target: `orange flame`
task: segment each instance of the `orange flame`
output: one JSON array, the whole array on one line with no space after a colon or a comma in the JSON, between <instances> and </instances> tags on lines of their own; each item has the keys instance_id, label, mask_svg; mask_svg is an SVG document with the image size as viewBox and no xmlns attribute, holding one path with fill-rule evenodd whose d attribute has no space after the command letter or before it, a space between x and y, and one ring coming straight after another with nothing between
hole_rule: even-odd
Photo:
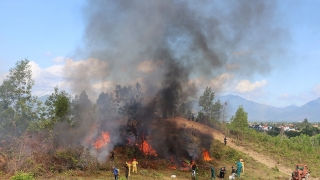
<instances>
[{"instance_id":1,"label":"orange flame","mask_svg":"<svg viewBox=\"0 0 320 180\"><path fill-rule=\"evenodd\" d=\"M110 142L110 136L109 132L102 132L102 134L93 145L96 149L98 149L106 145Z\"/></svg>"},{"instance_id":2,"label":"orange flame","mask_svg":"<svg viewBox=\"0 0 320 180\"><path fill-rule=\"evenodd\" d=\"M210 161L213 159L211 158L210 157L209 152L206 150L205 149L202 153L203 159L205 161Z\"/></svg>"},{"instance_id":3,"label":"orange flame","mask_svg":"<svg viewBox=\"0 0 320 180\"><path fill-rule=\"evenodd\" d=\"M174 165L170 165L169 164L168 169L172 170L176 170L178 168Z\"/></svg>"},{"instance_id":4,"label":"orange flame","mask_svg":"<svg viewBox=\"0 0 320 180\"><path fill-rule=\"evenodd\" d=\"M140 150L146 155L156 156L158 155L155 150L150 146L152 145L149 145L147 141L143 139L143 140Z\"/></svg>"}]
</instances>

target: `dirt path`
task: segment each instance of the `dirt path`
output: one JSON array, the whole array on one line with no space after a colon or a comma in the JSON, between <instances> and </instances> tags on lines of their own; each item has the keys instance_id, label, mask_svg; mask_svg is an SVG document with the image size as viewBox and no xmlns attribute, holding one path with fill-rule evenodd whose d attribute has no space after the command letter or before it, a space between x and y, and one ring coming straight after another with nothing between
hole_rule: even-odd
<instances>
[{"instance_id":1,"label":"dirt path","mask_svg":"<svg viewBox=\"0 0 320 180\"><path fill-rule=\"evenodd\" d=\"M254 151L241 146L237 146L234 142L235 140L231 138L228 138L228 140L227 145L234 149L238 151L240 151L250 156L257 161L265 165L270 168L278 167L279 171L286 175L291 176L292 171L293 170L282 165L277 163L274 159L269 157L262 154L260 154ZM174 122L175 121L180 125L186 125L187 127L191 127L200 130L204 133L211 134L215 137L214 138L222 142L224 142L224 134L219 131L213 129L209 127L198 123L193 121L187 121L183 118L177 117L179 118L174 118Z\"/></svg>"}]
</instances>

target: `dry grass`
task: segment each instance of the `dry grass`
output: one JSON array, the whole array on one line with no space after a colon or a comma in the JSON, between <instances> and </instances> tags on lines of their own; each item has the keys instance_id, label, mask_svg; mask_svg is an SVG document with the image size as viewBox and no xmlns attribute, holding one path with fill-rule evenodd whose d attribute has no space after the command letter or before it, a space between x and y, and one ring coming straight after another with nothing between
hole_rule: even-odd
<instances>
[{"instance_id":1,"label":"dry grass","mask_svg":"<svg viewBox=\"0 0 320 180\"><path fill-rule=\"evenodd\" d=\"M57 149L52 148L53 139L45 135L40 135L34 136L26 135L20 139L13 139L7 149L1 149L7 157L0 157L0 162L5 161L6 167L3 171L5 175L0 175L0 178L7 179L17 171L21 171L34 173L37 179L42 180L46 179L53 180L67 179L71 180L108 179L114 179L111 170L113 165L117 166L120 170L120 180L124 177L124 169L125 161L129 159L125 151L125 147L118 147L115 149L116 155L114 162L98 163L92 160L90 165L87 164L85 168L78 167L75 160L81 159L80 155L84 153L84 149L67 149L63 148ZM245 161L245 172L240 179L251 180L260 180L289 179L277 170L277 167L271 169L264 165L256 161L251 157L241 152L236 151L216 140L212 144L210 151L211 156L213 156L213 160L209 162L205 162L200 159L197 163L199 166L199 180L206 180L210 178L210 166L212 165L215 169L217 175L219 167L226 166L228 176L230 173L231 167L241 155ZM171 170L168 167L173 164L169 160L150 157L144 157L142 156L137 158L139 162L138 169L138 174L132 174L130 179L137 180L172 179L170 175L176 175L179 180L190 179L191 171ZM202 129L191 130L191 135L202 133ZM190 129L187 129L185 133L189 133ZM264 150L261 146L260 150Z\"/></svg>"}]
</instances>

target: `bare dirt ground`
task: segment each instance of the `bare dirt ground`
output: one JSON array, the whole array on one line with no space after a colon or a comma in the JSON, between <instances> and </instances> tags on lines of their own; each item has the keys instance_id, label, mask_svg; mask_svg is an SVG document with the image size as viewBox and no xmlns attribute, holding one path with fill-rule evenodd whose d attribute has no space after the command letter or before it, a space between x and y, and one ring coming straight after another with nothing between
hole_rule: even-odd
<instances>
[{"instance_id":1,"label":"bare dirt ground","mask_svg":"<svg viewBox=\"0 0 320 180\"><path fill-rule=\"evenodd\" d=\"M279 164L276 160L271 157L266 156L257 152L242 146L239 146L235 144L236 140L231 138L228 138L227 146L229 146L234 149L238 151L240 151L250 156L257 161L261 163L266 165L269 168L273 168L277 167L281 173L288 175L288 177L290 177L293 169L286 167L281 164ZM179 124L179 125L197 129L201 132L204 133L210 134L217 140L224 142L224 134L221 132L211 128L207 126L193 121L189 121L185 119L180 117L175 117L177 118L167 119L170 121L174 121ZM311 178L314 180L320 179L318 178ZM244 166L245 168L245 163Z\"/></svg>"}]
</instances>

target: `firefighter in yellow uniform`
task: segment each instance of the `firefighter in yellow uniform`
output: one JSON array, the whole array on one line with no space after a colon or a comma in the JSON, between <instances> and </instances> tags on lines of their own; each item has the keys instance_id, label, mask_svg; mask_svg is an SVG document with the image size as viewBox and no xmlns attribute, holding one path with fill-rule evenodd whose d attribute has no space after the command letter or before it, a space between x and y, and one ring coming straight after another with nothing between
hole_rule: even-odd
<instances>
[{"instance_id":1,"label":"firefighter in yellow uniform","mask_svg":"<svg viewBox=\"0 0 320 180\"><path fill-rule=\"evenodd\" d=\"M137 173L137 167L138 161L137 163L136 159L133 159L132 164L132 173L135 173L133 172Z\"/></svg>"},{"instance_id":2,"label":"firefighter in yellow uniform","mask_svg":"<svg viewBox=\"0 0 320 180\"><path fill-rule=\"evenodd\" d=\"M132 167L131 161L127 161L129 162L126 162L126 164L128 167L128 176L130 176L131 167Z\"/></svg>"},{"instance_id":3,"label":"firefighter in yellow uniform","mask_svg":"<svg viewBox=\"0 0 320 180\"><path fill-rule=\"evenodd\" d=\"M240 159L241 160L239 160L242 165L242 171L244 174L244 162L241 156Z\"/></svg>"}]
</instances>

